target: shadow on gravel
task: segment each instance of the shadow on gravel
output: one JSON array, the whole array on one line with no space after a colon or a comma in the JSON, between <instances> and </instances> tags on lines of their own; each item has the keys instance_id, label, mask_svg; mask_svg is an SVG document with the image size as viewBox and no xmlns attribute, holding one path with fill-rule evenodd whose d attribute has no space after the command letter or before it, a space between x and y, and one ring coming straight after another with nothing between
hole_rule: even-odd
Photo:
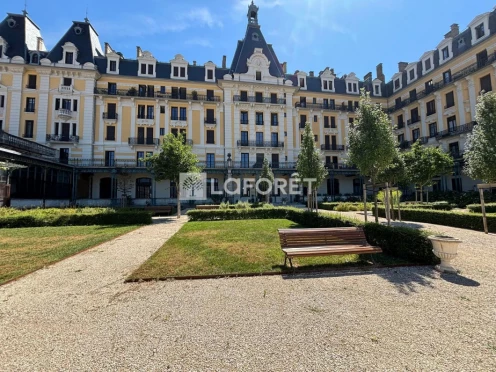
<instances>
[{"instance_id":1,"label":"shadow on gravel","mask_svg":"<svg viewBox=\"0 0 496 372\"><path fill-rule=\"evenodd\" d=\"M304 272L286 273L281 275L283 279L303 279L326 278L338 277L349 276L359 276L375 274L375 272L371 270L361 269L334 269L334 271L324 271Z\"/></svg>"},{"instance_id":2,"label":"shadow on gravel","mask_svg":"<svg viewBox=\"0 0 496 372\"><path fill-rule=\"evenodd\" d=\"M445 273L440 274L441 279L442 279L450 283L463 286L472 287L476 287L480 286L480 283L469 278L460 275Z\"/></svg>"},{"instance_id":3,"label":"shadow on gravel","mask_svg":"<svg viewBox=\"0 0 496 372\"><path fill-rule=\"evenodd\" d=\"M169 216L165 217L153 217L152 220L152 224L164 224L173 223L178 220L176 216Z\"/></svg>"},{"instance_id":4,"label":"shadow on gravel","mask_svg":"<svg viewBox=\"0 0 496 372\"><path fill-rule=\"evenodd\" d=\"M423 287L434 288L433 282L436 278L435 271L429 267L422 267L419 266L415 267L403 268L387 270L378 270L374 273L393 284L398 291L403 294L409 295L417 292L417 287Z\"/></svg>"}]
</instances>

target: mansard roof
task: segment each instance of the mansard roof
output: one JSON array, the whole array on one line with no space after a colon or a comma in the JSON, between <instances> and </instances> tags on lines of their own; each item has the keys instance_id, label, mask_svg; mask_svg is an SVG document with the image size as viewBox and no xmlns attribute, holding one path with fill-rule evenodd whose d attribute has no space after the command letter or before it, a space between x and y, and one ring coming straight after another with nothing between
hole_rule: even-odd
<instances>
[{"instance_id":1,"label":"mansard roof","mask_svg":"<svg viewBox=\"0 0 496 372\"><path fill-rule=\"evenodd\" d=\"M270 74L275 77L280 77L284 76L284 72L271 44L267 44L267 43L258 24L248 23L244 39L239 41L231 64L230 73L246 73L248 70L247 61L254 52L255 48L261 48L264 55L266 56L270 63L269 70Z\"/></svg>"},{"instance_id":2,"label":"mansard roof","mask_svg":"<svg viewBox=\"0 0 496 372\"><path fill-rule=\"evenodd\" d=\"M76 58L77 62L82 65L87 62L94 63L94 58L104 54L100 43L98 35L88 20L83 21L73 21L72 25L52 49L48 55L47 58L56 63L63 59L63 51L62 47L68 42L74 44L78 50L78 54Z\"/></svg>"},{"instance_id":3,"label":"mansard roof","mask_svg":"<svg viewBox=\"0 0 496 372\"><path fill-rule=\"evenodd\" d=\"M4 53L10 58L17 56L19 56L26 59L29 50L37 50L38 40L41 35L39 27L28 17L27 13L21 14L7 13L7 17L0 23L0 35L8 44L8 48ZM42 42L41 45L41 52L46 50Z\"/></svg>"}]
</instances>

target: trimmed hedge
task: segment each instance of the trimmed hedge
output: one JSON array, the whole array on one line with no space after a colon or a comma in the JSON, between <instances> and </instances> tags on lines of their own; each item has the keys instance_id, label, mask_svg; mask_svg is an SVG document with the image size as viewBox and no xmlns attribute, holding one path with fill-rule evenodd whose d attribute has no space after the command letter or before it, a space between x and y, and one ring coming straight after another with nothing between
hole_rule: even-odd
<instances>
[{"instance_id":1,"label":"trimmed hedge","mask_svg":"<svg viewBox=\"0 0 496 372\"><path fill-rule=\"evenodd\" d=\"M480 203L480 196L478 191L457 192L457 191L439 191L435 192L430 192L428 197L430 202L442 201L446 201L451 204L456 204L460 208L465 208L467 205ZM496 193L486 192L485 191L484 196L486 203L496 202ZM414 194L410 197L414 199Z\"/></svg>"},{"instance_id":2,"label":"trimmed hedge","mask_svg":"<svg viewBox=\"0 0 496 372\"><path fill-rule=\"evenodd\" d=\"M480 204L472 204L467 206L467 208L473 213L482 213L482 209ZM485 204L485 209L486 213L496 213L496 203L489 203Z\"/></svg>"},{"instance_id":3,"label":"trimmed hedge","mask_svg":"<svg viewBox=\"0 0 496 372\"><path fill-rule=\"evenodd\" d=\"M381 247L384 253L421 264L436 264L440 261L432 252L431 242L427 238L428 233L419 230L403 227L390 227L372 223L364 223L360 221L335 214L318 214L295 208L285 207L280 207L269 209L233 210L192 210L187 213L191 221L239 220L244 219L287 219L309 228L351 227L356 226L363 227L368 243Z\"/></svg>"},{"instance_id":4,"label":"trimmed hedge","mask_svg":"<svg viewBox=\"0 0 496 372\"><path fill-rule=\"evenodd\" d=\"M407 203L403 203L401 204L401 208L410 209L419 209L440 210L445 210L447 211L452 210L455 205L449 203L445 201L438 201L440 202L426 203L413 204Z\"/></svg>"},{"instance_id":5,"label":"trimmed hedge","mask_svg":"<svg viewBox=\"0 0 496 372\"><path fill-rule=\"evenodd\" d=\"M445 211L440 211L421 209L402 209L401 214L402 220L407 221L419 222L435 224L441 224L444 226L448 226L479 231L484 231L482 214L476 213L469 213ZM496 215L487 215L488 228L489 232L496 232ZM385 209L380 206L379 211L379 217L385 217Z\"/></svg>"},{"instance_id":6,"label":"trimmed hedge","mask_svg":"<svg viewBox=\"0 0 496 372\"><path fill-rule=\"evenodd\" d=\"M152 223L152 213L142 210L130 209L119 210L99 208L95 209L53 209L35 209L22 211L11 209L5 209L0 214L0 228L18 228L31 227L92 225L140 225Z\"/></svg>"},{"instance_id":7,"label":"trimmed hedge","mask_svg":"<svg viewBox=\"0 0 496 372\"><path fill-rule=\"evenodd\" d=\"M334 211L332 210L339 211L363 211L363 203L357 202L326 202L322 203L319 203L319 209L327 210ZM367 203L367 208L368 210L372 210L373 204L374 203L368 202Z\"/></svg>"}]
</instances>

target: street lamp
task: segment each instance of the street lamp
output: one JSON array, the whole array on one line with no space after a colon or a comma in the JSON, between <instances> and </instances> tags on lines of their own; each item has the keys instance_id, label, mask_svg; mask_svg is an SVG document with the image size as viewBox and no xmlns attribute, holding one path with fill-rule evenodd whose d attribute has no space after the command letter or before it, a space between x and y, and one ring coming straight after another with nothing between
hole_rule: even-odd
<instances>
[{"instance_id":1,"label":"street lamp","mask_svg":"<svg viewBox=\"0 0 496 372\"><path fill-rule=\"evenodd\" d=\"M228 180L230 180L232 175L232 162L231 153L228 153L227 156L227 162L226 160L227 170ZM227 191L230 191L229 183L226 184ZM230 193L229 192L226 196L227 199L229 200Z\"/></svg>"}]
</instances>

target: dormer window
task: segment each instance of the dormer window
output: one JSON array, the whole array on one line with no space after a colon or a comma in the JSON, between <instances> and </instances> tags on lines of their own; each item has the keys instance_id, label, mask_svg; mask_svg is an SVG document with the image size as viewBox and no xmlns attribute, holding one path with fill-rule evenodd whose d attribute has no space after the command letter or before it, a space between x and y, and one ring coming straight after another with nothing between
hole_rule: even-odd
<instances>
[{"instance_id":1,"label":"dormer window","mask_svg":"<svg viewBox=\"0 0 496 372\"><path fill-rule=\"evenodd\" d=\"M490 36L489 27L489 18L490 12L488 12L475 17L469 25L470 30L471 28L472 41L472 45L476 44Z\"/></svg>"},{"instance_id":2,"label":"dormer window","mask_svg":"<svg viewBox=\"0 0 496 372\"><path fill-rule=\"evenodd\" d=\"M259 37L257 33L253 33L252 36L252 40L257 41L259 41Z\"/></svg>"},{"instance_id":3,"label":"dormer window","mask_svg":"<svg viewBox=\"0 0 496 372\"><path fill-rule=\"evenodd\" d=\"M261 71L256 71L256 79L257 81L261 81L262 80L262 76Z\"/></svg>"},{"instance_id":4,"label":"dormer window","mask_svg":"<svg viewBox=\"0 0 496 372\"><path fill-rule=\"evenodd\" d=\"M484 23L481 23L479 26L475 27L475 31L476 39L479 39L485 36Z\"/></svg>"},{"instance_id":5,"label":"dormer window","mask_svg":"<svg viewBox=\"0 0 496 372\"><path fill-rule=\"evenodd\" d=\"M72 78L63 78L63 86L71 86L72 84Z\"/></svg>"},{"instance_id":6,"label":"dormer window","mask_svg":"<svg viewBox=\"0 0 496 372\"><path fill-rule=\"evenodd\" d=\"M301 87L305 87L305 78L300 78L299 81L299 86Z\"/></svg>"},{"instance_id":7,"label":"dormer window","mask_svg":"<svg viewBox=\"0 0 496 372\"><path fill-rule=\"evenodd\" d=\"M324 91L334 92L334 83L335 75L333 74L333 70L327 68L322 72L320 73L321 85L321 90Z\"/></svg>"},{"instance_id":8,"label":"dormer window","mask_svg":"<svg viewBox=\"0 0 496 372\"><path fill-rule=\"evenodd\" d=\"M394 83L394 89L399 89L400 87L400 80L399 78L395 80Z\"/></svg>"},{"instance_id":9,"label":"dormer window","mask_svg":"<svg viewBox=\"0 0 496 372\"><path fill-rule=\"evenodd\" d=\"M213 80L213 70L209 69L207 71L207 80Z\"/></svg>"},{"instance_id":10,"label":"dormer window","mask_svg":"<svg viewBox=\"0 0 496 372\"><path fill-rule=\"evenodd\" d=\"M382 87L382 82L380 79L376 78L377 79L374 79L372 83L373 83L373 88L374 96L382 96L382 92L381 85Z\"/></svg>"},{"instance_id":11,"label":"dormer window","mask_svg":"<svg viewBox=\"0 0 496 372\"><path fill-rule=\"evenodd\" d=\"M431 65L431 61L432 60L428 59L424 61L424 69L425 71L429 71L430 70L432 66Z\"/></svg>"},{"instance_id":12,"label":"dormer window","mask_svg":"<svg viewBox=\"0 0 496 372\"><path fill-rule=\"evenodd\" d=\"M379 94L380 88L380 86L378 85L374 85L374 95L377 96L381 94Z\"/></svg>"},{"instance_id":13,"label":"dormer window","mask_svg":"<svg viewBox=\"0 0 496 372\"><path fill-rule=\"evenodd\" d=\"M411 81L415 79L415 69L411 69L409 72L409 80Z\"/></svg>"},{"instance_id":14,"label":"dormer window","mask_svg":"<svg viewBox=\"0 0 496 372\"><path fill-rule=\"evenodd\" d=\"M345 93L352 94L358 94L359 92L359 80L353 72L346 76L346 82L347 92Z\"/></svg>"},{"instance_id":15,"label":"dormer window","mask_svg":"<svg viewBox=\"0 0 496 372\"><path fill-rule=\"evenodd\" d=\"M73 64L74 58L74 53L72 52L66 52L65 55L65 64Z\"/></svg>"},{"instance_id":16,"label":"dormer window","mask_svg":"<svg viewBox=\"0 0 496 372\"><path fill-rule=\"evenodd\" d=\"M115 61L109 61L109 71L112 72L116 72L117 68L117 62Z\"/></svg>"},{"instance_id":17,"label":"dormer window","mask_svg":"<svg viewBox=\"0 0 496 372\"><path fill-rule=\"evenodd\" d=\"M205 81L214 82L215 82L215 70L216 66L212 61L208 61L208 62L204 64L205 72Z\"/></svg>"},{"instance_id":18,"label":"dormer window","mask_svg":"<svg viewBox=\"0 0 496 372\"><path fill-rule=\"evenodd\" d=\"M152 54L148 51L141 51L141 48L138 48L138 54L139 52L138 59L139 65L138 76L147 77L155 77L156 73L155 68L156 64L156 60Z\"/></svg>"},{"instance_id":19,"label":"dormer window","mask_svg":"<svg viewBox=\"0 0 496 372\"><path fill-rule=\"evenodd\" d=\"M439 63L440 65L446 62L452 58L453 57L452 48L453 40L450 36L449 38L445 38L437 47L437 49L439 52Z\"/></svg>"},{"instance_id":20,"label":"dormer window","mask_svg":"<svg viewBox=\"0 0 496 372\"><path fill-rule=\"evenodd\" d=\"M434 69L434 64L433 60L434 56L434 51L429 51L425 53L424 53L421 58L420 60L422 65L422 75L424 75L428 73ZM443 41L438 47L439 49L442 48L445 41Z\"/></svg>"},{"instance_id":21,"label":"dormer window","mask_svg":"<svg viewBox=\"0 0 496 372\"><path fill-rule=\"evenodd\" d=\"M39 64L39 55L37 53L33 53L35 54L32 54L31 59L31 64Z\"/></svg>"},{"instance_id":22,"label":"dormer window","mask_svg":"<svg viewBox=\"0 0 496 372\"><path fill-rule=\"evenodd\" d=\"M301 71L296 71L295 73L297 81L297 85L299 86L301 90L307 90L307 85L306 83L307 75L305 72Z\"/></svg>"},{"instance_id":23,"label":"dormer window","mask_svg":"<svg viewBox=\"0 0 496 372\"><path fill-rule=\"evenodd\" d=\"M445 60L449 58L449 49L450 48L446 47L442 49L442 56L443 60Z\"/></svg>"},{"instance_id":24,"label":"dormer window","mask_svg":"<svg viewBox=\"0 0 496 372\"><path fill-rule=\"evenodd\" d=\"M74 44L70 42L66 42L62 47L63 51L63 55L62 60L58 61L59 64L72 65L78 65L77 60L78 50Z\"/></svg>"},{"instance_id":25,"label":"dormer window","mask_svg":"<svg viewBox=\"0 0 496 372\"><path fill-rule=\"evenodd\" d=\"M170 77L174 79L178 79L187 80L188 78L188 73L187 69L188 67L188 63L181 54L177 54L174 59L170 61L171 65L171 75Z\"/></svg>"}]
</instances>

